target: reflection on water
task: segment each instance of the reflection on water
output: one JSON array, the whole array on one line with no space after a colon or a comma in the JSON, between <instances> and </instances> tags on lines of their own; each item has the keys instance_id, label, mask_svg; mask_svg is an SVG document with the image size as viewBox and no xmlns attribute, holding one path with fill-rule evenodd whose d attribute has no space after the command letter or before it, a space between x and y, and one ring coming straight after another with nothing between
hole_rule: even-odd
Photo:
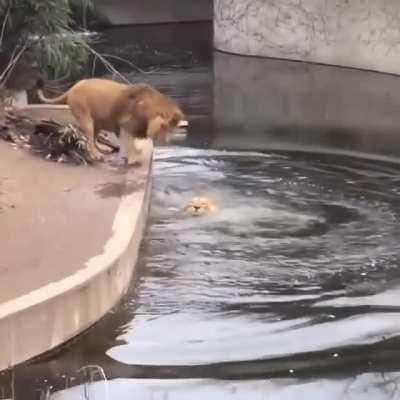
<instances>
[{"instance_id":1,"label":"reflection on water","mask_svg":"<svg viewBox=\"0 0 400 400\"><path fill-rule=\"evenodd\" d=\"M57 400L83 400L86 392L86 398L99 400L111 398L122 400L135 398L143 400L188 400L250 400L293 400L298 399L333 400L341 399L350 400L362 400L366 399L381 400L396 399L399 393L398 383L400 379L399 374L365 374L357 377L338 380L322 379L318 381L300 381L293 379L288 379L276 381L228 381L194 380L179 381L173 380L115 380L107 383L99 382L83 387L76 387L67 391L56 394L52 399ZM111 393L111 397L106 397L107 390Z\"/></svg>"},{"instance_id":2,"label":"reflection on water","mask_svg":"<svg viewBox=\"0 0 400 400\"><path fill-rule=\"evenodd\" d=\"M400 243L398 192L399 166L378 164L338 157L299 156L295 154L271 155L171 149L158 152L155 164L154 201L152 207L152 223L146 238L150 250L146 260L146 269L139 283L140 294L134 319L126 327L126 333L119 338L128 343L110 349L108 354L119 361L130 364L169 365L196 364L268 358L353 344L369 343L397 334L400 321L398 256ZM206 194L216 200L219 211L203 218L188 218L182 211L182 206L191 196Z\"/></svg>"}]
</instances>

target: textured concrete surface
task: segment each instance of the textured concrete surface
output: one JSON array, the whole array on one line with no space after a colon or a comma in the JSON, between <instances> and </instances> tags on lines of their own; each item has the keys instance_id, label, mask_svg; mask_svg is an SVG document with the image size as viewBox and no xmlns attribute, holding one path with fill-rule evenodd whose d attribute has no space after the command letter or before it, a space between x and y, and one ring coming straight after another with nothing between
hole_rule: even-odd
<instances>
[{"instance_id":1,"label":"textured concrete surface","mask_svg":"<svg viewBox=\"0 0 400 400\"><path fill-rule=\"evenodd\" d=\"M142 167L130 169L118 168L105 165L94 167L79 167L49 162L29 154L4 142L0 143L0 241L2 251L0 255L0 347L0 371L54 348L87 328L104 315L118 300L127 289L132 275L147 215L151 180L150 176L152 147L146 140L144 147L146 162Z\"/></svg>"},{"instance_id":2,"label":"textured concrete surface","mask_svg":"<svg viewBox=\"0 0 400 400\"><path fill-rule=\"evenodd\" d=\"M214 127L217 133L212 142L213 146L231 149L236 148L260 149L269 150L273 148L300 146L320 146L368 153L399 157L400 141L399 129L400 123L400 77L375 72L282 60L256 57L252 58L217 52L214 57Z\"/></svg>"},{"instance_id":3,"label":"textured concrete surface","mask_svg":"<svg viewBox=\"0 0 400 400\"><path fill-rule=\"evenodd\" d=\"M307 61L376 70L384 72L400 73L399 59L400 51L400 3L396 0L368 1L360 0L214 0L214 41L217 49L244 55L254 55Z\"/></svg>"},{"instance_id":4,"label":"textured concrete surface","mask_svg":"<svg viewBox=\"0 0 400 400\"><path fill-rule=\"evenodd\" d=\"M212 0L198 0L194 1L176 0L148 0L144 1L136 0L95 0L94 3L96 12L97 12L112 25L143 24L174 22L203 21L208 20L212 20Z\"/></svg>"}]
</instances>

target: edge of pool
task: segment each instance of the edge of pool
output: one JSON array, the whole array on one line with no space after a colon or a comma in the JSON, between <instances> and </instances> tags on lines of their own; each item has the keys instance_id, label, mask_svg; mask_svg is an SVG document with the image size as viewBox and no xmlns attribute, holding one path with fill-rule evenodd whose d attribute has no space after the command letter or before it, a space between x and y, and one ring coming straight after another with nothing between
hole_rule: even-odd
<instances>
[{"instance_id":1,"label":"edge of pool","mask_svg":"<svg viewBox=\"0 0 400 400\"><path fill-rule=\"evenodd\" d=\"M87 260L83 268L55 282L50 283L30 292L0 304L0 343L2 350L0 354L0 371L10 368L50 351L83 332L100 319L113 308L129 288L138 257L140 244L145 230L150 203L152 180L152 164L153 146L150 141L144 141L143 150L144 162L141 167L129 170L125 177L125 184L134 179L142 179L145 183L139 190L131 191L126 184L113 220L111 234L104 245L103 252ZM54 117L52 112L42 106L39 111L49 117ZM56 114L66 110L56 107ZM25 110L30 111L28 106Z\"/></svg>"}]
</instances>

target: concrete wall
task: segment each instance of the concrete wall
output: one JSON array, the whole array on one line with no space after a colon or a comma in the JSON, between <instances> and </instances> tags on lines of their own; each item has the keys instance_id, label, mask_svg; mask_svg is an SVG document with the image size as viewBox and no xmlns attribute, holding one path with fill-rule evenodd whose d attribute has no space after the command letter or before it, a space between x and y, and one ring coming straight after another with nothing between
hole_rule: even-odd
<instances>
[{"instance_id":1,"label":"concrete wall","mask_svg":"<svg viewBox=\"0 0 400 400\"><path fill-rule=\"evenodd\" d=\"M214 0L214 15L215 47L220 50L246 55L253 55L307 61L368 69L393 73L400 73L400 1L395 0L249 0Z\"/></svg>"},{"instance_id":2,"label":"concrete wall","mask_svg":"<svg viewBox=\"0 0 400 400\"><path fill-rule=\"evenodd\" d=\"M100 14L103 19L112 25L146 24L153 23L178 22L197 21L212 20L212 0L196 0L192 1L186 0L95 0L94 3L96 12Z\"/></svg>"},{"instance_id":3,"label":"concrete wall","mask_svg":"<svg viewBox=\"0 0 400 400\"><path fill-rule=\"evenodd\" d=\"M212 146L225 149L269 150L274 149L329 149L336 148L343 152L347 150L383 155L400 156L400 77L368 71L283 60L240 56L217 52L214 56L214 120L216 136L212 139Z\"/></svg>"}]
</instances>

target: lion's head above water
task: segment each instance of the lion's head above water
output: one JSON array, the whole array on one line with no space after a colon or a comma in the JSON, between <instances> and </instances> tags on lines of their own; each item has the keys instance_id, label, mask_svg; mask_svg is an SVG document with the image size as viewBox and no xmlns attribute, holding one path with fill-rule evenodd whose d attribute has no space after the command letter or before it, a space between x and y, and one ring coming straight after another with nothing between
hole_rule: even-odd
<instances>
[{"instance_id":1,"label":"lion's head above water","mask_svg":"<svg viewBox=\"0 0 400 400\"><path fill-rule=\"evenodd\" d=\"M215 211L217 207L213 200L207 197L194 197L184 206L184 210L188 215L195 216L200 216L204 215L209 214Z\"/></svg>"}]
</instances>

